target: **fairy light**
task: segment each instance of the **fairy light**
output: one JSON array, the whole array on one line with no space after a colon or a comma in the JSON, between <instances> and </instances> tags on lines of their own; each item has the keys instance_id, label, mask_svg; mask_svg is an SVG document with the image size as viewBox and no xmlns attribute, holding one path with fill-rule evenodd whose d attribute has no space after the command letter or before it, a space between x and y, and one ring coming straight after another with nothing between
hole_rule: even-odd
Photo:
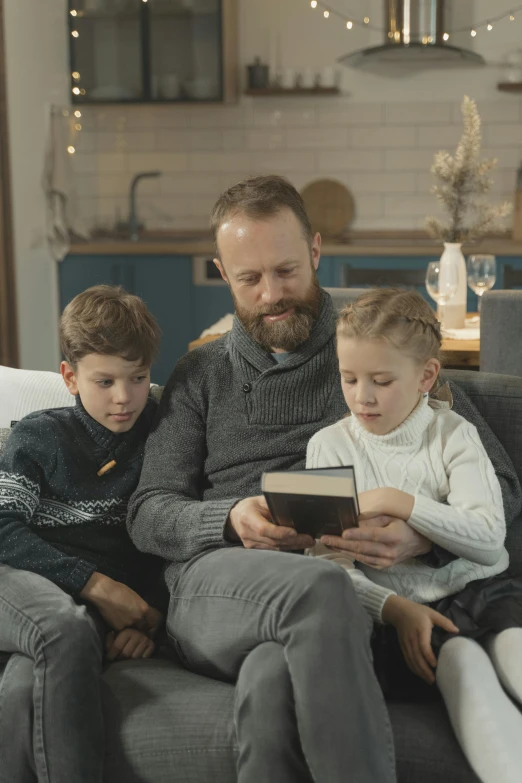
<instances>
[{"instance_id":1,"label":"fairy light","mask_svg":"<svg viewBox=\"0 0 522 783\"><path fill-rule=\"evenodd\" d=\"M86 93L86 90L83 88L80 89L80 93L83 97Z\"/></svg>"},{"instance_id":2,"label":"fairy light","mask_svg":"<svg viewBox=\"0 0 522 783\"><path fill-rule=\"evenodd\" d=\"M72 73L72 77L75 81L79 81L80 79L80 73L77 71L76 71Z\"/></svg>"},{"instance_id":3,"label":"fairy light","mask_svg":"<svg viewBox=\"0 0 522 783\"><path fill-rule=\"evenodd\" d=\"M80 123L76 123L75 125L75 129L78 131L81 131L82 129L82 125Z\"/></svg>"},{"instance_id":4,"label":"fairy light","mask_svg":"<svg viewBox=\"0 0 522 783\"><path fill-rule=\"evenodd\" d=\"M324 13L324 18L329 18L330 12L327 10L325 10Z\"/></svg>"},{"instance_id":5,"label":"fairy light","mask_svg":"<svg viewBox=\"0 0 522 783\"><path fill-rule=\"evenodd\" d=\"M351 21L347 21L346 25L347 29L351 30L353 27L353 22Z\"/></svg>"},{"instance_id":6,"label":"fairy light","mask_svg":"<svg viewBox=\"0 0 522 783\"><path fill-rule=\"evenodd\" d=\"M79 36L79 32L77 30L73 30L71 33L72 36L76 38L80 37Z\"/></svg>"},{"instance_id":7,"label":"fairy light","mask_svg":"<svg viewBox=\"0 0 522 783\"><path fill-rule=\"evenodd\" d=\"M82 114L81 115L81 111L77 110L74 112L74 116L77 118L81 118Z\"/></svg>"},{"instance_id":8,"label":"fairy light","mask_svg":"<svg viewBox=\"0 0 522 783\"><path fill-rule=\"evenodd\" d=\"M443 35L443 40L445 41L449 40L449 36L450 37L448 33L446 31Z\"/></svg>"},{"instance_id":9,"label":"fairy light","mask_svg":"<svg viewBox=\"0 0 522 783\"><path fill-rule=\"evenodd\" d=\"M487 26L487 30L490 31L493 29L493 25L490 23L488 23Z\"/></svg>"},{"instance_id":10,"label":"fairy light","mask_svg":"<svg viewBox=\"0 0 522 783\"><path fill-rule=\"evenodd\" d=\"M470 33L471 37L476 37L477 33L478 32L474 29L472 29Z\"/></svg>"},{"instance_id":11,"label":"fairy light","mask_svg":"<svg viewBox=\"0 0 522 783\"><path fill-rule=\"evenodd\" d=\"M311 0L311 5L312 9L315 9L317 6L317 0Z\"/></svg>"},{"instance_id":12,"label":"fairy light","mask_svg":"<svg viewBox=\"0 0 522 783\"><path fill-rule=\"evenodd\" d=\"M76 17L78 14L79 13L75 10L71 10L70 13L71 16Z\"/></svg>"},{"instance_id":13,"label":"fairy light","mask_svg":"<svg viewBox=\"0 0 522 783\"><path fill-rule=\"evenodd\" d=\"M76 151L75 147L71 145L72 146L68 146L67 150L69 154L73 155Z\"/></svg>"},{"instance_id":14,"label":"fairy light","mask_svg":"<svg viewBox=\"0 0 522 783\"><path fill-rule=\"evenodd\" d=\"M369 24L370 22L370 18L367 16L365 16L363 22L364 20L364 24Z\"/></svg>"},{"instance_id":15,"label":"fairy light","mask_svg":"<svg viewBox=\"0 0 522 783\"><path fill-rule=\"evenodd\" d=\"M80 95L80 88L76 87L75 86L72 90L73 94L78 95Z\"/></svg>"},{"instance_id":16,"label":"fairy light","mask_svg":"<svg viewBox=\"0 0 522 783\"><path fill-rule=\"evenodd\" d=\"M511 11L509 18L510 21L514 21L515 20L515 16Z\"/></svg>"}]
</instances>

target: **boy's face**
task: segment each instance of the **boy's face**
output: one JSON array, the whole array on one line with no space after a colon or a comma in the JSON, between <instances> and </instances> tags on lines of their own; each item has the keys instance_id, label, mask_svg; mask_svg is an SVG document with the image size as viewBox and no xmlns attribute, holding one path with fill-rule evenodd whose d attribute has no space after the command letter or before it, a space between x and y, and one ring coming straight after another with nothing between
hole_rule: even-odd
<instances>
[{"instance_id":1,"label":"boy's face","mask_svg":"<svg viewBox=\"0 0 522 783\"><path fill-rule=\"evenodd\" d=\"M141 361L132 362L117 356L98 354L88 354L78 361L75 370L66 360L61 363L61 373L71 394L80 396L85 409L93 419L114 433L123 433L130 430L145 407L150 388L150 368L142 365Z\"/></svg>"}]
</instances>

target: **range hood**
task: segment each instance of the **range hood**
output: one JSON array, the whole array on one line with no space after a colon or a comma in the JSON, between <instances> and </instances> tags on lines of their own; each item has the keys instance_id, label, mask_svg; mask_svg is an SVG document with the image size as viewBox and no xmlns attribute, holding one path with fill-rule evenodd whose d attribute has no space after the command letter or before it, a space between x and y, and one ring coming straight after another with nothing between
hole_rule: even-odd
<instances>
[{"instance_id":1,"label":"range hood","mask_svg":"<svg viewBox=\"0 0 522 783\"><path fill-rule=\"evenodd\" d=\"M402 74L420 69L448 67L470 67L486 65L484 59L473 51L453 46L444 41L444 10L445 0L384 0L387 29L383 45L360 50L339 58L339 62L347 66L383 73L383 71Z\"/></svg>"}]
</instances>

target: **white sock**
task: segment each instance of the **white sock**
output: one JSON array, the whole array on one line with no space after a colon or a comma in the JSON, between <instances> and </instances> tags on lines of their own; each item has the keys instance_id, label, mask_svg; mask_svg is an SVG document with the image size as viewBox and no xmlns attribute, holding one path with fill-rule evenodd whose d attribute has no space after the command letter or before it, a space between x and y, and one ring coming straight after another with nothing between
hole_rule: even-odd
<instances>
[{"instance_id":1,"label":"white sock","mask_svg":"<svg viewBox=\"0 0 522 783\"><path fill-rule=\"evenodd\" d=\"M510 628L495 635L488 641L487 649L501 683L513 698L522 704L522 628Z\"/></svg>"},{"instance_id":2,"label":"white sock","mask_svg":"<svg viewBox=\"0 0 522 783\"><path fill-rule=\"evenodd\" d=\"M444 644L440 653L436 673L437 683L445 702L453 728L463 751L475 772L483 783L519 783L522 779L522 716L503 690L488 655L475 641L465 638L454 638Z\"/></svg>"}]
</instances>

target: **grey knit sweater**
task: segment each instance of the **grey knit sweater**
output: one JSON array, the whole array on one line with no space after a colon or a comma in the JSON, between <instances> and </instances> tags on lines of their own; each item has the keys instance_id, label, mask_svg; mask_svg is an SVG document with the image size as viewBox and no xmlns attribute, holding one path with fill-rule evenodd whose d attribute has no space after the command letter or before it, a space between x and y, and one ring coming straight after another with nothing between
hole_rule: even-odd
<instances>
[{"instance_id":1,"label":"grey knit sweater","mask_svg":"<svg viewBox=\"0 0 522 783\"><path fill-rule=\"evenodd\" d=\"M140 482L129 504L128 525L130 535L139 549L158 555L172 562L166 572L167 585L172 587L184 563L198 555L229 544L224 537L224 529L230 510L239 499L260 494L260 479L264 471L304 468L307 442L318 430L340 419L347 411L342 392L335 349L335 314L330 297L324 293L321 312L308 341L299 347L284 363L278 364L250 337L236 317L230 334L185 355L177 365L163 394L156 420L146 445L145 456ZM476 425L502 485L507 518L511 519L520 507L520 489L513 466L502 447L469 399L461 392L455 399L454 409L460 413L459 398L466 404L465 416Z\"/></svg>"}]
</instances>

